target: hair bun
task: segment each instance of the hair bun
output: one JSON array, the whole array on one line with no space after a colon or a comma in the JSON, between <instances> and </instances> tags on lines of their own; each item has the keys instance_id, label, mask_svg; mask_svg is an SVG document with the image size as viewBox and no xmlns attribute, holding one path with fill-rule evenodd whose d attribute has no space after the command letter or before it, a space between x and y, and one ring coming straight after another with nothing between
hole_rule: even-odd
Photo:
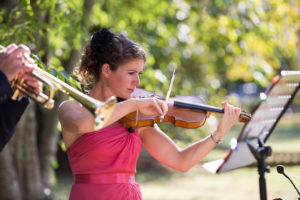
<instances>
[{"instance_id":1,"label":"hair bun","mask_svg":"<svg viewBox=\"0 0 300 200\"><path fill-rule=\"evenodd\" d=\"M105 28L101 29L101 30L94 33L91 40L91 46L92 50L99 51L103 51L110 45L112 40L114 36L114 34L107 29Z\"/></svg>"}]
</instances>

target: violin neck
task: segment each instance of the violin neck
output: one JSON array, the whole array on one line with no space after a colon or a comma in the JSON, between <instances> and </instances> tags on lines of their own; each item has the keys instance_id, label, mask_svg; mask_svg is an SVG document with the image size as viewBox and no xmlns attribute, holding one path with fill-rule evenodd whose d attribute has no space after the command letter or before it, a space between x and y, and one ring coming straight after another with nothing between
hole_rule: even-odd
<instances>
[{"instance_id":1,"label":"violin neck","mask_svg":"<svg viewBox=\"0 0 300 200\"><path fill-rule=\"evenodd\" d=\"M218 107L210 106L202 104L197 103L193 103L186 101L178 100L174 100L174 105L175 107L179 107L191 109L205 111L217 113L224 113L224 109Z\"/></svg>"}]
</instances>

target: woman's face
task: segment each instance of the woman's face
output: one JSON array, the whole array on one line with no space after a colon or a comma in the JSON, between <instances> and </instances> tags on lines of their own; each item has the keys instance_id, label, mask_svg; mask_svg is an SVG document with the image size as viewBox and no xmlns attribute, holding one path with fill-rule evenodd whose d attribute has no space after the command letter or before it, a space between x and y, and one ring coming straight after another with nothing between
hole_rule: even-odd
<instances>
[{"instance_id":1,"label":"woman's face","mask_svg":"<svg viewBox=\"0 0 300 200\"><path fill-rule=\"evenodd\" d=\"M144 62L144 60L140 59L135 59L131 60L125 64L118 67L116 71L112 71L109 78L109 86L113 94L118 97L126 99L130 98L131 94L140 83L140 81L139 77L143 70Z\"/></svg>"}]
</instances>

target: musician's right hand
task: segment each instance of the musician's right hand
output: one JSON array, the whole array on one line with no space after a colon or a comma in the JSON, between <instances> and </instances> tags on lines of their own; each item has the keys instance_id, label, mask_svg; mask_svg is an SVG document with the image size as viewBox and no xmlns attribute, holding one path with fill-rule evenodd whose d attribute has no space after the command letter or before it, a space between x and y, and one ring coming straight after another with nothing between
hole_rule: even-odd
<instances>
[{"instance_id":1,"label":"musician's right hand","mask_svg":"<svg viewBox=\"0 0 300 200\"><path fill-rule=\"evenodd\" d=\"M23 71L26 72L31 72L34 68L36 65L34 61L34 59L30 58L30 50L27 46L23 45L22 44L18 46L15 44L11 44L1 51L0 56L0 69L6 76L9 82L11 82L15 77L18 73Z\"/></svg>"},{"instance_id":2,"label":"musician's right hand","mask_svg":"<svg viewBox=\"0 0 300 200\"><path fill-rule=\"evenodd\" d=\"M136 102L136 110L141 113L147 115L164 115L166 114L168 110L168 106L166 102L156 98L134 98L136 99L132 99Z\"/></svg>"}]
</instances>

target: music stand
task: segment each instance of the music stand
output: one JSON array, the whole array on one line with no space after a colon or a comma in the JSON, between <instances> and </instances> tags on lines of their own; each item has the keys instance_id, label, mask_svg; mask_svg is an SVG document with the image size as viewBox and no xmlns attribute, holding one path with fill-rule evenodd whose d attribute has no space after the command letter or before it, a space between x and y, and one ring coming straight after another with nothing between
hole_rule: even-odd
<instances>
[{"instance_id":1,"label":"music stand","mask_svg":"<svg viewBox=\"0 0 300 200\"><path fill-rule=\"evenodd\" d=\"M261 200L267 200L266 191L266 186L264 177L264 173L269 171L265 164L265 159L271 155L271 147L265 147L264 144L291 103L300 87L300 71L281 71L279 75L273 78L272 82L263 94L262 92L259 99L263 100L252 110L252 117L242 129L237 139L232 139L231 146L227 155L225 158L203 164L203 167L211 173L220 173L243 167L252 164L256 158L257 161L257 165L259 173L260 195Z\"/></svg>"}]
</instances>

